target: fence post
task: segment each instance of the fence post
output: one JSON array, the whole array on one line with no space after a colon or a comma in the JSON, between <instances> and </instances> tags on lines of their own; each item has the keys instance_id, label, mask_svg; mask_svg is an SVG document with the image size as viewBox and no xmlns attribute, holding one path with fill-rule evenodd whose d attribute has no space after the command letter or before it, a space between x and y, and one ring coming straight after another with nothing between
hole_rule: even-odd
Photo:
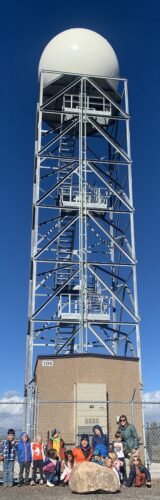
<instances>
[{"instance_id":1,"label":"fence post","mask_svg":"<svg viewBox=\"0 0 160 500\"><path fill-rule=\"evenodd\" d=\"M136 389L134 389L132 397L131 405L131 409L132 421L132 425L135 425L134 410L134 401Z\"/></svg>"},{"instance_id":2,"label":"fence post","mask_svg":"<svg viewBox=\"0 0 160 500\"><path fill-rule=\"evenodd\" d=\"M143 434L144 450L144 459L145 465L147 468L147 454L146 441L145 428L144 413L144 407L143 402L141 402L142 408L142 418Z\"/></svg>"}]
</instances>

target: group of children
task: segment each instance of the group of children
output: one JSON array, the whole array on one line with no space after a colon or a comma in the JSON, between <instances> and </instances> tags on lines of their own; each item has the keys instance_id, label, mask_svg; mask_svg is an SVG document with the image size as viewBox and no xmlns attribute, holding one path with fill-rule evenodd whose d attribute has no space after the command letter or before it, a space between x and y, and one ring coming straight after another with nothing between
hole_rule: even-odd
<instances>
[{"instance_id":1,"label":"group of children","mask_svg":"<svg viewBox=\"0 0 160 500\"><path fill-rule=\"evenodd\" d=\"M68 483L70 474L74 463L74 458L71 450L65 451L64 448L64 443L56 429L52 433L51 439L46 446L42 441L42 437L37 434L35 442L30 442L29 438L26 432L21 432L19 442L15 442L15 433L14 429L8 429L7 439L2 444L0 452L0 460L3 461L3 486L13 486L14 463L16 458L17 458L19 465L19 478L18 487L25 485L29 485L34 486L37 482L41 485L46 484L51 487L60 484L64 486ZM39 473L39 477L37 480L37 471ZM31 479L30 476L30 471L32 470Z\"/></svg>"},{"instance_id":2,"label":"group of children","mask_svg":"<svg viewBox=\"0 0 160 500\"><path fill-rule=\"evenodd\" d=\"M93 430L92 446L90 445L88 435L83 434L80 441L80 445L71 450L65 451L65 444L59 433L55 428L52 432L51 438L45 446L40 435L37 435L36 440L30 443L29 437L26 432L22 432L20 436L19 442L15 442L15 432L13 428L8 430L7 438L3 443L0 452L0 458L3 462L3 485L4 487L13 485L14 460L17 458L19 465L19 481L18 486L27 485L34 486L38 481L40 485L46 484L51 487L58 485L64 486L68 484L71 472L74 465L81 462L87 461L112 469L119 479L119 485L122 483L129 487L133 485L140 486L144 484L151 487L151 479L149 471L142 463L137 453L131 454L130 469L129 475L127 478L125 459L121 432L116 432L114 442L110 449L107 436L103 434L102 428L98 425L94 425ZM37 472L40 474L37 479Z\"/></svg>"}]
</instances>

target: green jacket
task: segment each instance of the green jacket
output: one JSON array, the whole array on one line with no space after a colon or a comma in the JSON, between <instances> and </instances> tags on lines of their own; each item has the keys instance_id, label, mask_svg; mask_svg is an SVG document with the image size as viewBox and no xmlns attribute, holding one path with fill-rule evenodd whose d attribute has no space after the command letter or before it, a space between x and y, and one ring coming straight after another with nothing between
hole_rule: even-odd
<instances>
[{"instance_id":1,"label":"green jacket","mask_svg":"<svg viewBox=\"0 0 160 500\"><path fill-rule=\"evenodd\" d=\"M125 455L130 452L133 450L131 449L138 449L139 447L139 441L137 433L135 428L133 425L129 424L124 427L122 426L119 427L119 431L121 432L122 437L122 441Z\"/></svg>"}]
</instances>

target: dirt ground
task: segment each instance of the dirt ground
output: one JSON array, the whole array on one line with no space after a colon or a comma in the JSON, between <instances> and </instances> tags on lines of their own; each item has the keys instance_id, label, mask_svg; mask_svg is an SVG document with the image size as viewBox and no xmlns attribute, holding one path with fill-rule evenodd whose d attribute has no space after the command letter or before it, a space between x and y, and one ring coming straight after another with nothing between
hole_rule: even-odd
<instances>
[{"instance_id":1,"label":"dirt ground","mask_svg":"<svg viewBox=\"0 0 160 500\"><path fill-rule=\"evenodd\" d=\"M19 489L17 486L4 488L2 484L0 486L0 500L19 500L23 498L25 500L52 500L72 500L76 499L91 500L103 500L107 498L110 500L153 500L160 500L160 481L154 481L151 489L145 487L141 488L127 488L122 486L121 492L114 494L106 493L102 493L76 494L71 492L68 486L64 487L59 486L52 488L50 488L45 485L42 486L38 485L32 487L30 486L23 486Z\"/></svg>"}]
</instances>

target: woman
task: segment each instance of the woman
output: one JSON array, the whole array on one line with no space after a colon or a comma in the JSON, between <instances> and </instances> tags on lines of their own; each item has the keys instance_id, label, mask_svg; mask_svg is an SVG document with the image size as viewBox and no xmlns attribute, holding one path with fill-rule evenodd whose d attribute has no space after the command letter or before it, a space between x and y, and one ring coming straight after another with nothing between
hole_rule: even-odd
<instances>
[{"instance_id":1,"label":"woman","mask_svg":"<svg viewBox=\"0 0 160 500\"><path fill-rule=\"evenodd\" d=\"M108 450L109 444L108 438L104 433L103 435L102 427L98 425L94 425L93 430L94 435L92 439L92 444L93 450L97 449L100 450L102 458L103 456L105 459L108 454Z\"/></svg>"},{"instance_id":2,"label":"woman","mask_svg":"<svg viewBox=\"0 0 160 500\"><path fill-rule=\"evenodd\" d=\"M130 487L134 484L134 486L139 487L146 485L147 487L151 487L151 478L149 470L146 468L138 457L134 457L131 462L129 477L127 481L127 486Z\"/></svg>"},{"instance_id":3,"label":"woman","mask_svg":"<svg viewBox=\"0 0 160 500\"><path fill-rule=\"evenodd\" d=\"M75 461L76 464L82 462L86 461L90 461L92 457L92 452L91 447L89 443L89 438L87 434L84 434L81 436L80 445L72 450Z\"/></svg>"},{"instance_id":4,"label":"woman","mask_svg":"<svg viewBox=\"0 0 160 500\"><path fill-rule=\"evenodd\" d=\"M138 450L139 446L139 441L136 429L135 428L132 424L129 424L126 416L125 415L121 415L119 421L119 430L121 433L122 437L122 441L124 453L125 457L129 458L131 454L135 452L135 450Z\"/></svg>"}]
</instances>

